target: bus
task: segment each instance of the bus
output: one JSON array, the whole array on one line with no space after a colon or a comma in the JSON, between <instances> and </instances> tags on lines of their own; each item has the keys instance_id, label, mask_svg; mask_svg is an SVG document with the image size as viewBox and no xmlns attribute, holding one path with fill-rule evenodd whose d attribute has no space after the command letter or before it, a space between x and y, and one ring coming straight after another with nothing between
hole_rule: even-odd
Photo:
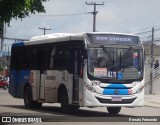
<instances>
[{"instance_id":1,"label":"bus","mask_svg":"<svg viewBox=\"0 0 160 125\"><path fill-rule=\"evenodd\" d=\"M14 97L24 99L24 104L26 108L40 108L43 103L59 103L63 112L67 113L81 107L106 107L109 114L115 115L119 113L122 107L138 107L143 106L144 96L144 50L143 45L138 36L131 34L101 32L89 32L85 33L74 34L58 33L33 37L28 42L17 42L12 45L10 68L10 76L9 93Z\"/></svg>"}]
</instances>

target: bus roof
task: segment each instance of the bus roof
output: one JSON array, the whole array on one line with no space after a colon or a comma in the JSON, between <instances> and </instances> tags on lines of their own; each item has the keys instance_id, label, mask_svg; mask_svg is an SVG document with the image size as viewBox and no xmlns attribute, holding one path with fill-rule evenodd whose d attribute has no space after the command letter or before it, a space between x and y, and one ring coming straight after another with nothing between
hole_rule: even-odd
<instances>
[{"instance_id":1,"label":"bus roof","mask_svg":"<svg viewBox=\"0 0 160 125\"><path fill-rule=\"evenodd\" d=\"M66 33L55 33L46 35L36 36L31 38L30 41L35 41L45 39L57 38L62 37L67 37L70 36L68 37L75 36L82 36L86 34L113 34L126 35L130 35L135 36L137 35L122 33L108 32L83 32L81 33L76 34Z\"/></svg>"},{"instance_id":2,"label":"bus roof","mask_svg":"<svg viewBox=\"0 0 160 125\"><path fill-rule=\"evenodd\" d=\"M62 41L77 40L84 40L84 36L86 36L88 34L116 34L123 35L127 35L138 36L136 35L123 33L107 32L83 32L81 33L76 34L66 33L56 33L45 35L37 36L33 37L28 41L22 42L18 42L14 44L13 45L13 46L17 46L30 45L40 44L47 43L58 42Z\"/></svg>"},{"instance_id":3,"label":"bus roof","mask_svg":"<svg viewBox=\"0 0 160 125\"><path fill-rule=\"evenodd\" d=\"M76 34L63 33L53 33L55 34L50 34L46 35L36 36L31 38L30 41L34 41L38 40L47 39L54 38L63 37L75 35Z\"/></svg>"}]
</instances>

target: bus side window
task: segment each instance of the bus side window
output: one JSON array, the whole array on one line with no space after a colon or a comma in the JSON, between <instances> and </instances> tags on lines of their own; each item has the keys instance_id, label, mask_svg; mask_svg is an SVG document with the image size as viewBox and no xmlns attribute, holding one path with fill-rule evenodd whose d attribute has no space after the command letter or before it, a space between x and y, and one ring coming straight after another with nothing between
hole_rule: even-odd
<instances>
[{"instance_id":1,"label":"bus side window","mask_svg":"<svg viewBox=\"0 0 160 125\"><path fill-rule=\"evenodd\" d=\"M36 49L34 48L28 48L27 50L26 48L24 60L24 64L23 67L27 69L29 68L30 69L34 69L36 66Z\"/></svg>"},{"instance_id":2,"label":"bus side window","mask_svg":"<svg viewBox=\"0 0 160 125\"><path fill-rule=\"evenodd\" d=\"M68 69L69 73L73 74L74 72L74 49L70 49L69 54L68 65Z\"/></svg>"},{"instance_id":3,"label":"bus side window","mask_svg":"<svg viewBox=\"0 0 160 125\"><path fill-rule=\"evenodd\" d=\"M35 67L39 70L47 70L49 66L49 54L50 54L48 49L39 49L37 52L37 67Z\"/></svg>"},{"instance_id":4,"label":"bus side window","mask_svg":"<svg viewBox=\"0 0 160 125\"><path fill-rule=\"evenodd\" d=\"M23 57L24 59L23 54L24 51L23 48L14 48L14 50L11 60L11 69L14 69L19 70L23 68L22 66L23 62Z\"/></svg>"},{"instance_id":5,"label":"bus side window","mask_svg":"<svg viewBox=\"0 0 160 125\"><path fill-rule=\"evenodd\" d=\"M51 50L50 57L50 62L49 67L53 69L54 68L54 64L55 54L56 48L54 46Z\"/></svg>"},{"instance_id":6,"label":"bus side window","mask_svg":"<svg viewBox=\"0 0 160 125\"><path fill-rule=\"evenodd\" d=\"M63 47L58 47L60 48L56 49L56 54L54 62L55 66L54 67L59 70L66 70L68 66L68 62L69 50Z\"/></svg>"},{"instance_id":7,"label":"bus side window","mask_svg":"<svg viewBox=\"0 0 160 125\"><path fill-rule=\"evenodd\" d=\"M71 74L75 73L75 74L80 76L81 72L82 72L81 69L83 66L82 65L83 59L82 61L83 52L82 54L82 49L78 48L74 48L70 50L69 53L68 66L68 70Z\"/></svg>"}]
</instances>

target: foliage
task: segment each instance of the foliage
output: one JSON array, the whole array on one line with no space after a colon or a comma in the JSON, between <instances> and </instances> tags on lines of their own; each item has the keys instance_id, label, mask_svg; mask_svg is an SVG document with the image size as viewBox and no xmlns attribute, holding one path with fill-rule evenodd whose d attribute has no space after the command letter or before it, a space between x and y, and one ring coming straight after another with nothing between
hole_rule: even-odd
<instances>
[{"instance_id":1,"label":"foliage","mask_svg":"<svg viewBox=\"0 0 160 125\"><path fill-rule=\"evenodd\" d=\"M3 70L3 67L0 66L0 72L4 71Z\"/></svg>"},{"instance_id":2,"label":"foliage","mask_svg":"<svg viewBox=\"0 0 160 125\"><path fill-rule=\"evenodd\" d=\"M41 13L41 12L45 12L44 5L43 7L42 2L45 2L49 0L0 0L0 24L4 24L5 23L9 24L11 20L11 19L16 18L14 19L20 18L22 18L20 19L27 17L25 16L29 16L29 14L35 14L36 12Z\"/></svg>"}]
</instances>

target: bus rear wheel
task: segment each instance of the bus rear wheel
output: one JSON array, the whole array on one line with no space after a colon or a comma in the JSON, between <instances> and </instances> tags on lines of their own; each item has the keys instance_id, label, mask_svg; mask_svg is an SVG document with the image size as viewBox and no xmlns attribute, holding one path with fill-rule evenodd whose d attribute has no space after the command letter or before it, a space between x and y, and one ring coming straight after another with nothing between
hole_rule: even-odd
<instances>
[{"instance_id":1,"label":"bus rear wheel","mask_svg":"<svg viewBox=\"0 0 160 125\"><path fill-rule=\"evenodd\" d=\"M68 94L66 89L64 89L62 90L61 99L61 108L64 113L70 113L71 109L71 106L69 105Z\"/></svg>"},{"instance_id":2,"label":"bus rear wheel","mask_svg":"<svg viewBox=\"0 0 160 125\"><path fill-rule=\"evenodd\" d=\"M110 115L116 115L120 112L121 108L122 107L107 107L107 109Z\"/></svg>"},{"instance_id":3,"label":"bus rear wheel","mask_svg":"<svg viewBox=\"0 0 160 125\"><path fill-rule=\"evenodd\" d=\"M30 86L26 86L24 90L24 104L26 108L41 108L42 107L42 103L38 103L38 102L32 100L32 94L31 87Z\"/></svg>"}]
</instances>

